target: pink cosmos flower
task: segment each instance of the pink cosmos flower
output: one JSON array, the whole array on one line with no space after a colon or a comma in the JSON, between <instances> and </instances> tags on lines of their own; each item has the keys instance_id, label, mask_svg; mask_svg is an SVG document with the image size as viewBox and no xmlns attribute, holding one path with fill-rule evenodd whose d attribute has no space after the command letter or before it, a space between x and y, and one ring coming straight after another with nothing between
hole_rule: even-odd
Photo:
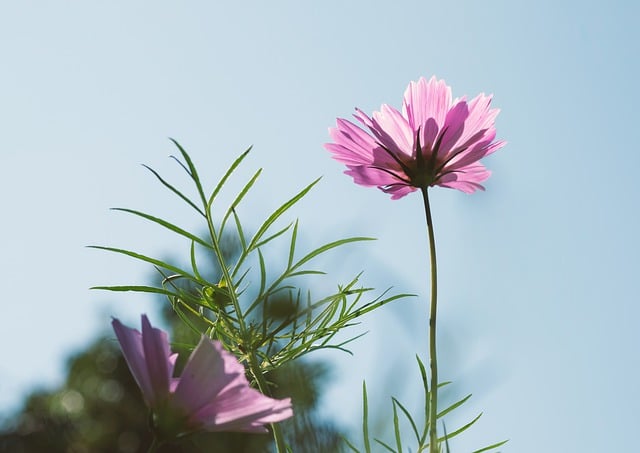
<instances>
[{"instance_id":1,"label":"pink cosmos flower","mask_svg":"<svg viewBox=\"0 0 640 453\"><path fill-rule=\"evenodd\" d=\"M355 183L365 186L376 186L394 199L398 199L413 191L436 185L460 190L468 194L485 187L479 184L489 177L491 173L478 161L505 145L505 141L495 141L496 132L493 124L499 110L490 108L491 96L481 94L469 101L464 98L452 100L451 88L433 76L428 82L424 77L417 82L411 82L405 91L402 112L385 104L370 117L357 108L354 116L368 131L346 119L338 118L337 127L328 129L334 142L325 144L326 149L333 154L333 158L345 164L348 169L345 173L353 177Z\"/></svg>"},{"instance_id":2,"label":"pink cosmos flower","mask_svg":"<svg viewBox=\"0 0 640 453\"><path fill-rule=\"evenodd\" d=\"M167 334L160 329L152 327L147 317L142 315L142 332L125 326L117 319L112 320L112 324L127 363L139 387L148 406L153 410L157 430L165 436L172 436L198 430L216 431L267 432L265 425L281 421L293 415L290 398L279 400L270 398L250 387L243 365L238 362L235 356L223 349L221 343L203 336L189 358L180 377L172 377L177 354L171 354Z\"/></svg>"}]
</instances>

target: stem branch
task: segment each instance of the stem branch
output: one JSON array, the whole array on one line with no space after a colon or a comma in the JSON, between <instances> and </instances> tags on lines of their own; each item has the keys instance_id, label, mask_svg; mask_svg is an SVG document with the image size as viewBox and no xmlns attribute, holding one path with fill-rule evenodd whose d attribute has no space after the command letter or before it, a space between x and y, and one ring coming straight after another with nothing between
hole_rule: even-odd
<instances>
[{"instance_id":1,"label":"stem branch","mask_svg":"<svg viewBox=\"0 0 640 453\"><path fill-rule=\"evenodd\" d=\"M255 379L260 392L269 397L272 396L257 359L252 343L249 330L246 324L233 281L218 241L211 212L210 207L205 204L205 211L212 245L229 292L230 299L233 305L238 321L238 326L242 344L246 349L248 360L249 370ZM277 453L285 453L287 449L283 434L279 424L273 423L271 426Z\"/></svg>"},{"instance_id":2,"label":"stem branch","mask_svg":"<svg viewBox=\"0 0 640 453\"><path fill-rule=\"evenodd\" d=\"M254 353L249 356L250 361L249 365L252 373L255 379L260 392L267 396L271 397L272 395L265 378L261 371L255 355ZM281 453L287 453L287 447L280 425L276 422L271 424L273 438L276 445L276 452Z\"/></svg>"}]
</instances>

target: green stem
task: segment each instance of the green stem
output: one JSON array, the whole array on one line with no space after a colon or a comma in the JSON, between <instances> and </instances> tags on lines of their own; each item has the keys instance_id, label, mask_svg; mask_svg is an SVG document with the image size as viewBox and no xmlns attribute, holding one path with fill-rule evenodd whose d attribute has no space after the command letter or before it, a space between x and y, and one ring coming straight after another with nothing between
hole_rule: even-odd
<instances>
[{"instance_id":1,"label":"green stem","mask_svg":"<svg viewBox=\"0 0 640 453\"><path fill-rule=\"evenodd\" d=\"M255 354L249 354L250 361L249 365L252 373L255 379L260 392L267 396L272 397L271 393L265 378L261 371L258 363ZM271 427L277 453L287 453L287 448L286 443L280 425L277 423L272 423Z\"/></svg>"},{"instance_id":2,"label":"green stem","mask_svg":"<svg viewBox=\"0 0 640 453\"><path fill-rule=\"evenodd\" d=\"M247 354L249 368L256 381L259 391L265 395L271 397L271 393L263 374L254 351L249 330L245 322L244 315L241 309L232 278L230 274L221 249L219 245L211 213L210 207L205 204L205 211L212 245L224 278L234 310L238 320L238 325L243 345ZM285 453L287 450L285 441L280 427L277 423L271 425L273 435L277 453Z\"/></svg>"},{"instance_id":3,"label":"green stem","mask_svg":"<svg viewBox=\"0 0 640 453\"><path fill-rule=\"evenodd\" d=\"M209 208L205 204L207 222L210 236L215 254L226 284L229 295L231 301L238 319L240 334L243 342L249 339L247 333L248 331L245 322L243 314L241 310L233 282L222 251L219 244L216 231L213 223L212 214Z\"/></svg>"},{"instance_id":4,"label":"green stem","mask_svg":"<svg viewBox=\"0 0 640 453\"><path fill-rule=\"evenodd\" d=\"M435 240L433 224L428 195L428 188L422 188L429 241L431 277L431 295L429 321L429 346L430 378L430 390L429 395L430 399L429 412L429 437L430 453L438 453L437 434L437 420L438 380L437 359L436 336L437 294L437 270Z\"/></svg>"}]
</instances>

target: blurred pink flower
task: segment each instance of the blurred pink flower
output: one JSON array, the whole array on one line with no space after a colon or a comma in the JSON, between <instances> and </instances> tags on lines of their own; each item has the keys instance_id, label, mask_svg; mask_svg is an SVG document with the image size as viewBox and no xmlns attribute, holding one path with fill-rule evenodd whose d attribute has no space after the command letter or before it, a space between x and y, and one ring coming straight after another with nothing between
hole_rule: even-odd
<instances>
[{"instance_id":1,"label":"blurred pink flower","mask_svg":"<svg viewBox=\"0 0 640 453\"><path fill-rule=\"evenodd\" d=\"M493 124L499 110L490 108L491 96L480 94L469 102L464 98L452 100L451 89L442 81L433 77L428 81L423 77L417 82L411 82L405 91L402 112L386 104L370 117L357 108L354 116L368 131L346 119L338 118L337 127L328 129L334 142L325 145L335 159L345 164L348 169L345 173L353 177L355 183L366 186L376 186L390 195L392 199L398 199L413 191L436 185L460 190L466 193L472 193L478 189L484 189L480 183L489 178L490 172L478 161L505 145L505 141L495 141L496 132Z\"/></svg>"},{"instance_id":2,"label":"blurred pink flower","mask_svg":"<svg viewBox=\"0 0 640 453\"><path fill-rule=\"evenodd\" d=\"M171 355L167 333L152 326L144 314L142 320L142 332L125 326L117 319L112 320L112 324L127 363L139 387L148 406L153 410L157 429L166 434L175 435L198 430L217 431L268 432L264 425L281 421L293 415L290 398L279 400L270 398L250 387L243 365L239 363L234 355L223 349L221 343L203 336L189 358L180 377L172 378L177 353Z\"/></svg>"}]
</instances>

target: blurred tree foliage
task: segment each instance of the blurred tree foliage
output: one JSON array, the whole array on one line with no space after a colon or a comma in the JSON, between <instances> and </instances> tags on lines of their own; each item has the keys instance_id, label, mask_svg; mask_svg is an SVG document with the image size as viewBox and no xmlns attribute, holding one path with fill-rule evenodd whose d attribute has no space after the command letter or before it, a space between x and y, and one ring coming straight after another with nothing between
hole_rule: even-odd
<instances>
[{"instance_id":1,"label":"blurred tree foliage","mask_svg":"<svg viewBox=\"0 0 640 453\"><path fill-rule=\"evenodd\" d=\"M149 424L149 413L143 401L141 393L131 374L114 336L97 339L92 345L69 360L67 381L61 388L48 392L36 392L28 396L21 410L7 417L0 424L0 452L23 453L110 453L117 452L126 453L145 452L152 440ZM298 360L272 372L266 377L273 385L273 396L277 398L291 397L294 405L294 417L281 423L288 443L294 453L343 452L342 431L330 421L321 418L316 411L323 383L328 377L328 368L324 363ZM219 433L202 432L187 436L161 448L161 452L259 453L272 451L272 436L267 434ZM196 344L200 334L191 330L175 314L170 305L164 302L162 313L167 323L171 341L184 344ZM282 302L273 304L279 310L264 315L278 318L288 316L295 307L283 296ZM238 249L227 240L226 253L233 254ZM177 367L183 366L188 354L181 352Z\"/></svg>"},{"instance_id":2,"label":"blurred tree foliage","mask_svg":"<svg viewBox=\"0 0 640 453\"><path fill-rule=\"evenodd\" d=\"M115 340L102 338L70 360L67 381L60 389L49 392L36 392L28 397L22 409L5 420L0 433L0 452L42 453L120 452L125 453L144 452L151 443L151 436L148 426L148 412L138 387L133 379ZM275 397L292 396L296 416L282 424L293 452L341 452L341 433L333 424L318 417L316 410L322 382L326 377L327 367L321 364L299 361L287 369L279 370L268 377L276 386ZM271 435L232 433L197 433L163 448L162 452L266 452L271 450Z\"/></svg>"}]
</instances>

